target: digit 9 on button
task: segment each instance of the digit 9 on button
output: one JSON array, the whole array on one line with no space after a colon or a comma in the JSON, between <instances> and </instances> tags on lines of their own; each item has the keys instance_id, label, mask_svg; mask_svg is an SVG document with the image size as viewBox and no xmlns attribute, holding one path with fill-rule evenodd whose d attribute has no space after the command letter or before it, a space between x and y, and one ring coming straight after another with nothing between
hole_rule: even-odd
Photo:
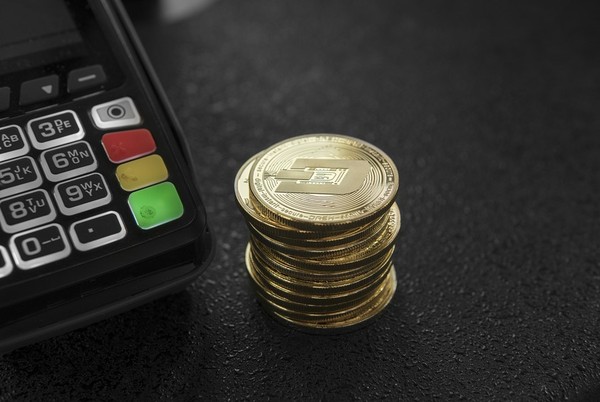
<instances>
[{"instance_id":1,"label":"digit 9 on button","mask_svg":"<svg viewBox=\"0 0 600 402\"><path fill-rule=\"evenodd\" d=\"M54 191L54 195L60 210L64 215L73 215L94 209L109 203L112 197L104 178L100 173L93 173L83 176L62 182L56 185Z\"/></svg>"}]
</instances>

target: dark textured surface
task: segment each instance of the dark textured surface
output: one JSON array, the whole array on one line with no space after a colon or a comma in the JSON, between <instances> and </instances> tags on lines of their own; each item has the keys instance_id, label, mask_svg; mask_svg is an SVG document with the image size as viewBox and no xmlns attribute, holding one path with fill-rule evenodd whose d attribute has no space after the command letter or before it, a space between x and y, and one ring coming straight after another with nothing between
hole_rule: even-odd
<instances>
[{"instance_id":1,"label":"dark textured surface","mask_svg":"<svg viewBox=\"0 0 600 402\"><path fill-rule=\"evenodd\" d=\"M81 330L19 350L0 358L0 400L137 399L181 398L232 399L442 399L556 399L594 396L600 389L600 267L599 262L600 176L600 27L598 2L414 1L337 1L224 0L178 23L162 24L147 15L136 23L194 151L204 187L202 191L219 244L216 258L205 274L186 291ZM243 255L247 234L233 199L232 184L238 167L255 152L286 137L309 132L336 132L360 137L384 149L395 161L402 176L399 203L403 213L403 225L394 260L399 274L399 290L385 314L371 326L346 335L310 336L282 327L267 317L256 303L244 270Z\"/></svg>"}]
</instances>

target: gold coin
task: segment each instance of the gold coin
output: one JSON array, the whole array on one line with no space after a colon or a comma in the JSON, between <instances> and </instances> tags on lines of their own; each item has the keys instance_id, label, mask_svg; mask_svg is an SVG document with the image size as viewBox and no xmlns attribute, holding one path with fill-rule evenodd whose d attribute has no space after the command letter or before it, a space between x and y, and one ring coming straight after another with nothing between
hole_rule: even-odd
<instances>
[{"instance_id":1,"label":"gold coin","mask_svg":"<svg viewBox=\"0 0 600 402\"><path fill-rule=\"evenodd\" d=\"M348 310L361 304L372 296L373 291L377 291L383 281L379 281L377 285L371 289L368 293L364 293L352 298L346 298L338 300L330 299L325 304L322 299L312 299L308 298L299 300L287 297L288 295L275 292L259 283L253 282L256 291L262 298L266 302L275 304L291 311L295 311L301 313L319 313L326 314L343 312ZM386 272L384 280L388 277L390 266ZM291 295L297 296L295 293Z\"/></svg>"},{"instance_id":2,"label":"gold coin","mask_svg":"<svg viewBox=\"0 0 600 402\"><path fill-rule=\"evenodd\" d=\"M286 290L307 295L318 294L332 295L338 293L348 292L366 287L377 280L384 272L391 263L386 261L370 270L349 278L334 280L323 280L320 278L300 279L283 274L277 270L271 269L269 265L264 263L252 255L251 257L255 271L259 272L262 277L270 283L275 283Z\"/></svg>"},{"instance_id":3,"label":"gold coin","mask_svg":"<svg viewBox=\"0 0 600 402\"><path fill-rule=\"evenodd\" d=\"M267 247L279 253L286 254L293 258L306 258L308 261L337 260L350 256L354 259L360 259L363 254L367 254L377 248L377 246L385 247L389 240L393 241L400 228L401 222L400 212L396 204L390 210L384 217L383 224L377 224L372 231L371 228L365 228L365 233L360 237L351 236L347 242L340 243L332 245L330 243L306 242L301 240L292 242L286 239L275 239L263 233L250 224L248 226L253 237L262 243Z\"/></svg>"},{"instance_id":4,"label":"gold coin","mask_svg":"<svg viewBox=\"0 0 600 402\"><path fill-rule=\"evenodd\" d=\"M361 239L383 229L387 222L387 216L381 216L373 222L369 222L362 226L348 230L341 229L339 232L329 231L325 234L322 230L314 231L297 229L272 220L268 217L262 215L253 206L248 177L257 157L263 153L259 153L245 162L236 175L234 190L237 204L247 220L248 227L253 231L258 231L262 235L277 238L283 243L305 247L320 247L324 245L328 247L333 247L346 244L355 240Z\"/></svg>"},{"instance_id":5,"label":"gold coin","mask_svg":"<svg viewBox=\"0 0 600 402\"><path fill-rule=\"evenodd\" d=\"M367 228L359 227L351 231L341 229L338 231L330 231L327 236L324 236L322 231L300 230L273 220L268 217L261 214L253 205L256 202L250 191L249 182L249 177L256 160L263 153L258 154L247 160L239 170L235 179L234 192L236 197L236 201L242 213L246 218L248 223L264 234L283 239L290 239L291 242L312 241L322 242L334 245L334 244L363 237ZM382 216L376 223L383 226L385 223ZM373 225L373 231L379 228ZM369 227L373 224L367 223Z\"/></svg>"},{"instance_id":6,"label":"gold coin","mask_svg":"<svg viewBox=\"0 0 600 402\"><path fill-rule=\"evenodd\" d=\"M391 266L391 262L388 262L384 274L379 278L374 278L374 282L368 284L362 288L354 289L345 292L325 293L304 293L294 290L287 289L283 286L264 277L264 273L260 269L257 269L260 265L254 261L250 244L249 244L246 251L246 266L249 274L257 288L298 303L313 305L333 305L341 303L353 303L371 293L380 283L385 277Z\"/></svg>"},{"instance_id":7,"label":"gold coin","mask_svg":"<svg viewBox=\"0 0 600 402\"><path fill-rule=\"evenodd\" d=\"M262 300L261 304L270 304L272 303L287 309L291 311L295 311L309 313L326 313L346 311L354 306L356 306L357 302L353 300L352 301L333 304L329 303L325 304L311 304L304 302L300 302L289 300L282 296L273 293L266 289L256 286L255 285L256 292Z\"/></svg>"},{"instance_id":8,"label":"gold coin","mask_svg":"<svg viewBox=\"0 0 600 402\"><path fill-rule=\"evenodd\" d=\"M261 300L267 312L277 319L302 331L311 330L319 331L324 330L340 330L358 327L369 323L382 312L392 299L397 286L395 270L393 266L386 279L378 291L374 293L372 297L364 302L359 308L343 313L325 317L320 314L300 314L294 313L280 306L270 307L274 304L270 301Z\"/></svg>"},{"instance_id":9,"label":"gold coin","mask_svg":"<svg viewBox=\"0 0 600 402\"><path fill-rule=\"evenodd\" d=\"M338 237L336 242L319 241L319 238L296 239L276 238L264 233L249 222L248 227L253 236L268 247L279 252L298 257L304 257L320 259L340 258L351 254L366 247L371 244L385 232L389 223L389 214L395 211L382 216L383 220L378 219L374 226L366 226L362 228L364 231L361 236L352 235Z\"/></svg>"},{"instance_id":10,"label":"gold coin","mask_svg":"<svg viewBox=\"0 0 600 402\"><path fill-rule=\"evenodd\" d=\"M374 232L380 232L387 224L388 219L387 214L378 218L373 222L368 222L361 226L347 230L336 232L325 232L322 230L312 231L304 230L288 227L275 233L271 231L267 231L262 227L252 222L248 222L249 230L258 230L263 236L267 236L272 239L276 239L281 243L296 247L319 248L333 248L343 246L355 241L363 239L367 236L371 236Z\"/></svg>"},{"instance_id":11,"label":"gold coin","mask_svg":"<svg viewBox=\"0 0 600 402\"><path fill-rule=\"evenodd\" d=\"M236 201L241 211L249 221L260 227L260 229L268 233L278 233L286 228L277 222L271 220L266 217L261 216L259 212L254 208L250 199L249 176L256 160L262 153L260 153L247 160L238 172L235 179L234 192L236 197Z\"/></svg>"},{"instance_id":12,"label":"gold coin","mask_svg":"<svg viewBox=\"0 0 600 402\"><path fill-rule=\"evenodd\" d=\"M268 267L268 269L274 270L284 275L301 280L337 281L357 277L367 272L372 272L391 259L394 249L393 247L376 259L365 264L357 267L345 270L332 269L322 270L311 270L304 268L291 265L279 260L267 249L261 251L256 247L250 247L253 259L262 264Z\"/></svg>"},{"instance_id":13,"label":"gold coin","mask_svg":"<svg viewBox=\"0 0 600 402\"><path fill-rule=\"evenodd\" d=\"M251 235L250 241L254 250L264 256L268 256L268 259L279 265L292 267L299 270L314 271L320 271L326 274L331 274L340 271L350 271L358 269L379 260L384 256L388 254L394 247L393 242L384 248L378 249L374 252L367 255L363 253L355 259L352 256L329 260L325 259L319 260L311 260L304 258L299 258L270 249Z\"/></svg>"},{"instance_id":14,"label":"gold coin","mask_svg":"<svg viewBox=\"0 0 600 402\"><path fill-rule=\"evenodd\" d=\"M313 257L299 257L285 253L279 253L275 250L271 250L272 255L276 261L282 261L293 266L317 270L332 270L336 269L343 270L355 268L363 265L379 257L393 247L395 239L400 229L400 213L396 203L389 211L388 223L383 233L371 243L360 249L348 256L337 257L333 255L324 254L321 258ZM251 235L252 242L258 250L268 252L269 247L257 240Z\"/></svg>"},{"instance_id":15,"label":"gold coin","mask_svg":"<svg viewBox=\"0 0 600 402\"><path fill-rule=\"evenodd\" d=\"M399 185L398 172L391 160L383 151L363 141L350 137L334 134L312 134L297 137L275 144L259 155L250 171L250 199L260 214L268 217L272 220L300 229L311 229L318 228L324 231L333 231L359 226L384 214L394 202Z\"/></svg>"}]
</instances>

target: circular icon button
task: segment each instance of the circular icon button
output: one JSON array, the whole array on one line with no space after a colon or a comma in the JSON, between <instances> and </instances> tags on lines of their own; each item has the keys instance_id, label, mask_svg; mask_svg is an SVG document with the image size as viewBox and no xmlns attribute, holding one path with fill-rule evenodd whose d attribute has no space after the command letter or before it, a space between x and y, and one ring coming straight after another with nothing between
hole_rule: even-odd
<instances>
[{"instance_id":1,"label":"circular icon button","mask_svg":"<svg viewBox=\"0 0 600 402\"><path fill-rule=\"evenodd\" d=\"M132 99L128 97L122 97L124 98L117 99L97 105L92 107L91 112L92 119L95 126L100 129L116 128L132 126L140 124L142 120Z\"/></svg>"},{"instance_id":2,"label":"circular icon button","mask_svg":"<svg viewBox=\"0 0 600 402\"><path fill-rule=\"evenodd\" d=\"M108 116L114 119L120 119L124 117L126 113L126 111L124 107L120 105L116 104L118 105L113 105L108 108L107 112Z\"/></svg>"}]
</instances>

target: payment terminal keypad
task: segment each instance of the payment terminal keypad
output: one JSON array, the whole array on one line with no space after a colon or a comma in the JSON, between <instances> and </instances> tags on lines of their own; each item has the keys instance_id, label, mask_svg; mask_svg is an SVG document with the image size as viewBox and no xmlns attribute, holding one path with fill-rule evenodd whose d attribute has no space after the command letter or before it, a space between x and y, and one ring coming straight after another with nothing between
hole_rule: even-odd
<instances>
[{"instance_id":1,"label":"payment terminal keypad","mask_svg":"<svg viewBox=\"0 0 600 402\"><path fill-rule=\"evenodd\" d=\"M183 216L184 206L176 187L170 180L172 171L163 158L168 150L158 147L154 134L143 123L143 118L131 97L122 97L90 106L85 110L61 110L31 118L21 125L0 123L0 228L4 233L5 244L0 244L0 284L18 270L27 271L42 267L57 261L66 260L75 253L86 253L119 241L126 242L132 231L147 232ZM88 80L103 80L103 72L96 67L75 71L69 85L73 91L86 86Z\"/></svg>"}]
</instances>

